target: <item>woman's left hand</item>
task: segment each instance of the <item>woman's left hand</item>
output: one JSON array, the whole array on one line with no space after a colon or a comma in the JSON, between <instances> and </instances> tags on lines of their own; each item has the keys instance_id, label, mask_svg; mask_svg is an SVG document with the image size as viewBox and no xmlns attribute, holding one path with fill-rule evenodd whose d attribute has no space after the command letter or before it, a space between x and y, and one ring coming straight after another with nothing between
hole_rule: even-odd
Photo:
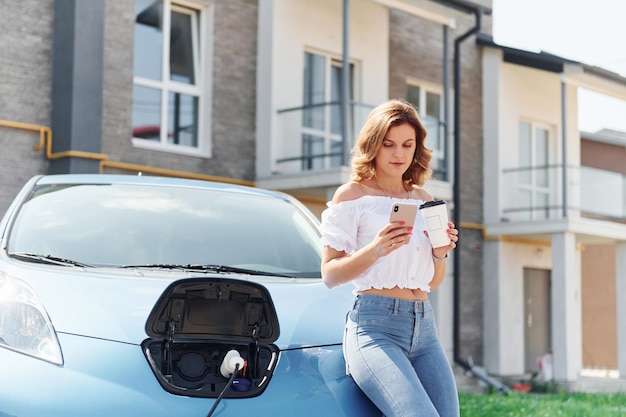
<instances>
[{"instance_id":1,"label":"woman's left hand","mask_svg":"<svg viewBox=\"0 0 626 417\"><path fill-rule=\"evenodd\" d=\"M454 223L448 221L448 228L447 232L450 239L450 244L448 245L436 248L433 249L433 255L438 258L442 259L445 258L450 251L455 248L458 241L458 231L455 227ZM425 229L424 233L428 238L428 233Z\"/></svg>"}]
</instances>

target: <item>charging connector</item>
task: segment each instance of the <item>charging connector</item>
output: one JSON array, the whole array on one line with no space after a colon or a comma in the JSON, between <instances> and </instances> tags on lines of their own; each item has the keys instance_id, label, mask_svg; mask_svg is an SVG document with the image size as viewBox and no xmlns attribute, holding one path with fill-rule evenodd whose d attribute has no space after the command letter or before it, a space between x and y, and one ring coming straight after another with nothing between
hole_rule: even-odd
<instances>
[{"instance_id":1,"label":"charging connector","mask_svg":"<svg viewBox=\"0 0 626 417\"><path fill-rule=\"evenodd\" d=\"M223 361L220 367L220 372L223 377L228 378L234 373L236 368L238 370L244 368L244 360L241 356L237 350L232 349L227 352Z\"/></svg>"}]
</instances>

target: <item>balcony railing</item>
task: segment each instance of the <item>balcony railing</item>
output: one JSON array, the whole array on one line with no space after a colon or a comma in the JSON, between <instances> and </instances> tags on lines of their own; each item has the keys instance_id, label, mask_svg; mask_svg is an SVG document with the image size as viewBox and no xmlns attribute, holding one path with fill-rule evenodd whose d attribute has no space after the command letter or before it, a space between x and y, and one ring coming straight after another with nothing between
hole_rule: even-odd
<instances>
[{"instance_id":1,"label":"balcony railing","mask_svg":"<svg viewBox=\"0 0 626 417\"><path fill-rule=\"evenodd\" d=\"M277 157L273 171L277 174L289 174L307 171L316 171L329 169L347 165L349 161L345 160L346 151L351 149L369 113L375 107L369 104L354 102L350 107L352 124L351 129L352 134L347 145L343 140L340 102L328 102L319 104L283 109L277 112L277 127L274 145L274 150ZM447 175L445 149L445 141L443 137L443 123L431 117L424 117L423 122L428 132L427 146L433 149L433 159L431 163L435 178L446 181Z\"/></svg>"},{"instance_id":2,"label":"balcony railing","mask_svg":"<svg viewBox=\"0 0 626 417\"><path fill-rule=\"evenodd\" d=\"M619 173L581 166L569 166L565 171L562 165L549 165L545 166L523 167L503 170L502 190L503 194L502 218L507 221L522 221L555 219L567 217L583 217L604 219L613 221L626 222L626 176Z\"/></svg>"},{"instance_id":3,"label":"balcony railing","mask_svg":"<svg viewBox=\"0 0 626 417\"><path fill-rule=\"evenodd\" d=\"M278 111L276 135L276 151L275 172L281 174L296 173L306 171L325 170L347 165L348 161L344 160L345 149L351 149L356 138L369 113L374 106L361 103L354 103L350 106L352 125L351 129L352 135L348 144L344 144L342 133L341 102L328 102L318 104L284 109Z\"/></svg>"}]
</instances>

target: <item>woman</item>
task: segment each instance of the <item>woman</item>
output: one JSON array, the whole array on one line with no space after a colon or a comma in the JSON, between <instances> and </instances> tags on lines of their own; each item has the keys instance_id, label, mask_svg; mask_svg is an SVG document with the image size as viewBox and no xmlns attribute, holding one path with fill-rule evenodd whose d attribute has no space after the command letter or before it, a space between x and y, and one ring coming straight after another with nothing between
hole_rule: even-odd
<instances>
[{"instance_id":1,"label":"woman","mask_svg":"<svg viewBox=\"0 0 626 417\"><path fill-rule=\"evenodd\" d=\"M421 204L434 198L421 187L431 175L430 167L431 151L425 147L426 132L414 107L403 100L390 100L372 110L353 149L351 181L339 187L328 207L322 214L322 240L324 247L322 262L322 274L325 284L331 288L351 282L355 285L355 303L348 316L345 334L344 351L348 371L362 390L387 417L429 416L450 417L459 415L458 395L450 364L439 341L428 294L443 282L448 252L457 246L458 232L452 223L448 223L449 245L433 249L420 214L416 216L414 229L401 222L389 223L389 217L392 203L399 201Z\"/></svg>"}]
</instances>

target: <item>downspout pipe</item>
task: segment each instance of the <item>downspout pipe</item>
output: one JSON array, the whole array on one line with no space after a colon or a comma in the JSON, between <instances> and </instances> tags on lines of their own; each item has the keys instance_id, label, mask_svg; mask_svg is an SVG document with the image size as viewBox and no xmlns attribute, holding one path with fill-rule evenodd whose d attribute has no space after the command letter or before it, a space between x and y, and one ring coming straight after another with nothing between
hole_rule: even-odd
<instances>
[{"instance_id":1,"label":"downspout pipe","mask_svg":"<svg viewBox=\"0 0 626 417\"><path fill-rule=\"evenodd\" d=\"M343 17L342 34L343 40L342 51L343 49L341 78L342 80L340 102L341 100L342 134L343 139L342 158L342 165L349 165L352 140L352 131L351 94L351 78L350 69L349 46L349 40L350 4L350 0L343 0Z\"/></svg>"},{"instance_id":2,"label":"downspout pipe","mask_svg":"<svg viewBox=\"0 0 626 417\"><path fill-rule=\"evenodd\" d=\"M443 136L446 144L449 144L450 134L450 107L449 103L450 89L449 58L449 27L445 24L443 27L443 45L444 43L443 52L443 83L444 89L443 93L444 111ZM444 156L443 160L447 162L442 166L445 180L449 180L449 175L450 171L448 162L450 159L450 146L444 146Z\"/></svg>"},{"instance_id":3,"label":"downspout pipe","mask_svg":"<svg viewBox=\"0 0 626 417\"><path fill-rule=\"evenodd\" d=\"M461 131L461 61L460 57L461 47L461 43L481 30L483 7L479 6L474 11L476 18L476 23L474 27L455 39L454 44L454 146L453 153L454 157L453 210L453 217L455 224L459 227L461 220L461 139L460 135ZM460 254L460 250L453 250L453 257L454 266L453 277L453 361L467 370L471 369L472 365L460 357L460 277L461 273Z\"/></svg>"},{"instance_id":4,"label":"downspout pipe","mask_svg":"<svg viewBox=\"0 0 626 417\"><path fill-rule=\"evenodd\" d=\"M562 135L562 156L563 166L562 173L563 203L563 208L562 215L563 219L568 219L569 215L568 210L569 203L568 186L568 158L567 125L567 84L561 79L561 98L562 108L561 113Z\"/></svg>"},{"instance_id":5,"label":"downspout pipe","mask_svg":"<svg viewBox=\"0 0 626 417\"><path fill-rule=\"evenodd\" d=\"M455 225L460 225L461 201L461 174L461 151L460 127L461 123L461 80L460 67L461 69L460 52L461 43L471 36L480 32L483 14L486 10L483 6L479 6L474 9L476 20L475 26L465 33L455 39L454 48L454 173L453 196L454 200L453 213ZM453 361L487 384L503 393L510 393L510 388L496 378L490 376L483 369L475 367L471 356L466 360L460 357L460 278L461 273L460 260L460 250L453 250L454 269L453 274Z\"/></svg>"}]
</instances>

